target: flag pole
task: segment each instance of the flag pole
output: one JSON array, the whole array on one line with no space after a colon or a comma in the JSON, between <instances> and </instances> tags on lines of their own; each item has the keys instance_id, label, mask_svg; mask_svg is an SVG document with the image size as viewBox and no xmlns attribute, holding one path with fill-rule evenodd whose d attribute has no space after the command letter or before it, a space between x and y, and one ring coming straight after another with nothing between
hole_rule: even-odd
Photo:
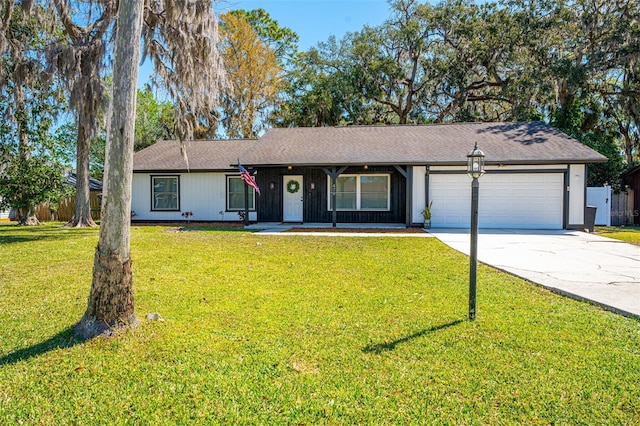
<instances>
[{"instance_id":1,"label":"flag pole","mask_svg":"<svg viewBox=\"0 0 640 426\"><path fill-rule=\"evenodd\" d=\"M248 226L249 222L249 191L248 186L252 187L259 196L260 194L260 190L256 182L254 177L250 174L248 170L241 165L238 158L238 167L240 174L241 178L245 184L244 191L244 211L245 215L244 220L245 226Z\"/></svg>"},{"instance_id":2,"label":"flag pole","mask_svg":"<svg viewBox=\"0 0 640 426\"><path fill-rule=\"evenodd\" d=\"M249 193L248 184L244 184L244 225L245 227L249 225Z\"/></svg>"},{"instance_id":3,"label":"flag pole","mask_svg":"<svg viewBox=\"0 0 640 426\"><path fill-rule=\"evenodd\" d=\"M245 181L244 184L244 225L245 227L249 225L249 194L248 185ZM240 172L240 162L238 158L238 169Z\"/></svg>"}]
</instances>

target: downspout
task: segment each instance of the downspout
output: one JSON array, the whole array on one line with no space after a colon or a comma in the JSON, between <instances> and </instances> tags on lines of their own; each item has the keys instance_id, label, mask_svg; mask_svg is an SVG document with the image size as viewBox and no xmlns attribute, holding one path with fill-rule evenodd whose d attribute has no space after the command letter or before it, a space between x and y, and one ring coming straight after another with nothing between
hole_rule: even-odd
<instances>
[{"instance_id":1,"label":"downspout","mask_svg":"<svg viewBox=\"0 0 640 426\"><path fill-rule=\"evenodd\" d=\"M582 228L583 230L586 224L586 216L587 196L588 178L589 168L589 164L585 164L584 181L584 196L583 201L584 199L583 210L583 221Z\"/></svg>"},{"instance_id":2,"label":"downspout","mask_svg":"<svg viewBox=\"0 0 640 426\"><path fill-rule=\"evenodd\" d=\"M563 210L563 229L567 229L569 221L570 200L571 182L571 166L567 164L567 169L564 174L564 183L565 193L563 203L564 201ZM585 194L585 201L586 199L586 193ZM586 187L584 191L586 192Z\"/></svg>"}]
</instances>

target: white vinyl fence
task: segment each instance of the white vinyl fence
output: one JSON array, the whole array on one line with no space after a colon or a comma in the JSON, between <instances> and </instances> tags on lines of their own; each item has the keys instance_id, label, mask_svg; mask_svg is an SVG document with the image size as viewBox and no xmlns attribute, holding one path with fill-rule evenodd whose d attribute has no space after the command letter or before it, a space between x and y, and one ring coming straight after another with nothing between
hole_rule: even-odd
<instances>
[{"instance_id":1,"label":"white vinyl fence","mask_svg":"<svg viewBox=\"0 0 640 426\"><path fill-rule=\"evenodd\" d=\"M612 192L610 186L606 186L602 187L587 187L587 206L593 206L597 207L595 221L595 225L611 226L611 200Z\"/></svg>"}]
</instances>

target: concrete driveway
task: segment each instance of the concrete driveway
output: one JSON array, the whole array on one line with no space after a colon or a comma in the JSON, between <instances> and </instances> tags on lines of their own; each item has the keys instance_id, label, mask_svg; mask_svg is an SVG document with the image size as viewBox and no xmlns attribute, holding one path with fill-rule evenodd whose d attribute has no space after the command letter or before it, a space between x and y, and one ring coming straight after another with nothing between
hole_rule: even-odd
<instances>
[{"instance_id":1,"label":"concrete driveway","mask_svg":"<svg viewBox=\"0 0 640 426\"><path fill-rule=\"evenodd\" d=\"M480 230L478 241L478 260L482 262L539 284L552 290L576 299L590 301L607 309L627 316L640 317L640 247L615 240L577 231L501 230ZM429 232L451 247L468 255L470 247L470 239L469 230L433 229Z\"/></svg>"}]
</instances>

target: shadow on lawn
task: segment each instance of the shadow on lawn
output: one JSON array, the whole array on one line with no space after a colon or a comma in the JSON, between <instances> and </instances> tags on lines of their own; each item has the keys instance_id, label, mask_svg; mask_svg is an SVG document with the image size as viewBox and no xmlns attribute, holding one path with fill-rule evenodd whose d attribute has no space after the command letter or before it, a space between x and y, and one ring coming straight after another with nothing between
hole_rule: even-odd
<instances>
[{"instance_id":1,"label":"shadow on lawn","mask_svg":"<svg viewBox=\"0 0 640 426\"><path fill-rule=\"evenodd\" d=\"M67 328L43 342L21 349L15 351L1 357L0 358L0 366L14 364L46 353L54 350L68 348L84 342L82 340L78 340L73 337L73 326Z\"/></svg>"},{"instance_id":2,"label":"shadow on lawn","mask_svg":"<svg viewBox=\"0 0 640 426\"><path fill-rule=\"evenodd\" d=\"M454 326L463 322L463 320L457 320L449 323L431 327L432 328L425 329L408 336L389 342L368 345L361 350L366 353L370 353L379 354L385 351L391 351L395 349L398 344L404 343L427 334L448 328Z\"/></svg>"},{"instance_id":3,"label":"shadow on lawn","mask_svg":"<svg viewBox=\"0 0 640 426\"><path fill-rule=\"evenodd\" d=\"M0 228L0 244L22 243L36 241L48 241L65 240L82 236L98 236L97 227L85 228L65 228L62 223L60 226L54 225L24 226L20 226L12 223L7 225L3 224Z\"/></svg>"}]
</instances>

